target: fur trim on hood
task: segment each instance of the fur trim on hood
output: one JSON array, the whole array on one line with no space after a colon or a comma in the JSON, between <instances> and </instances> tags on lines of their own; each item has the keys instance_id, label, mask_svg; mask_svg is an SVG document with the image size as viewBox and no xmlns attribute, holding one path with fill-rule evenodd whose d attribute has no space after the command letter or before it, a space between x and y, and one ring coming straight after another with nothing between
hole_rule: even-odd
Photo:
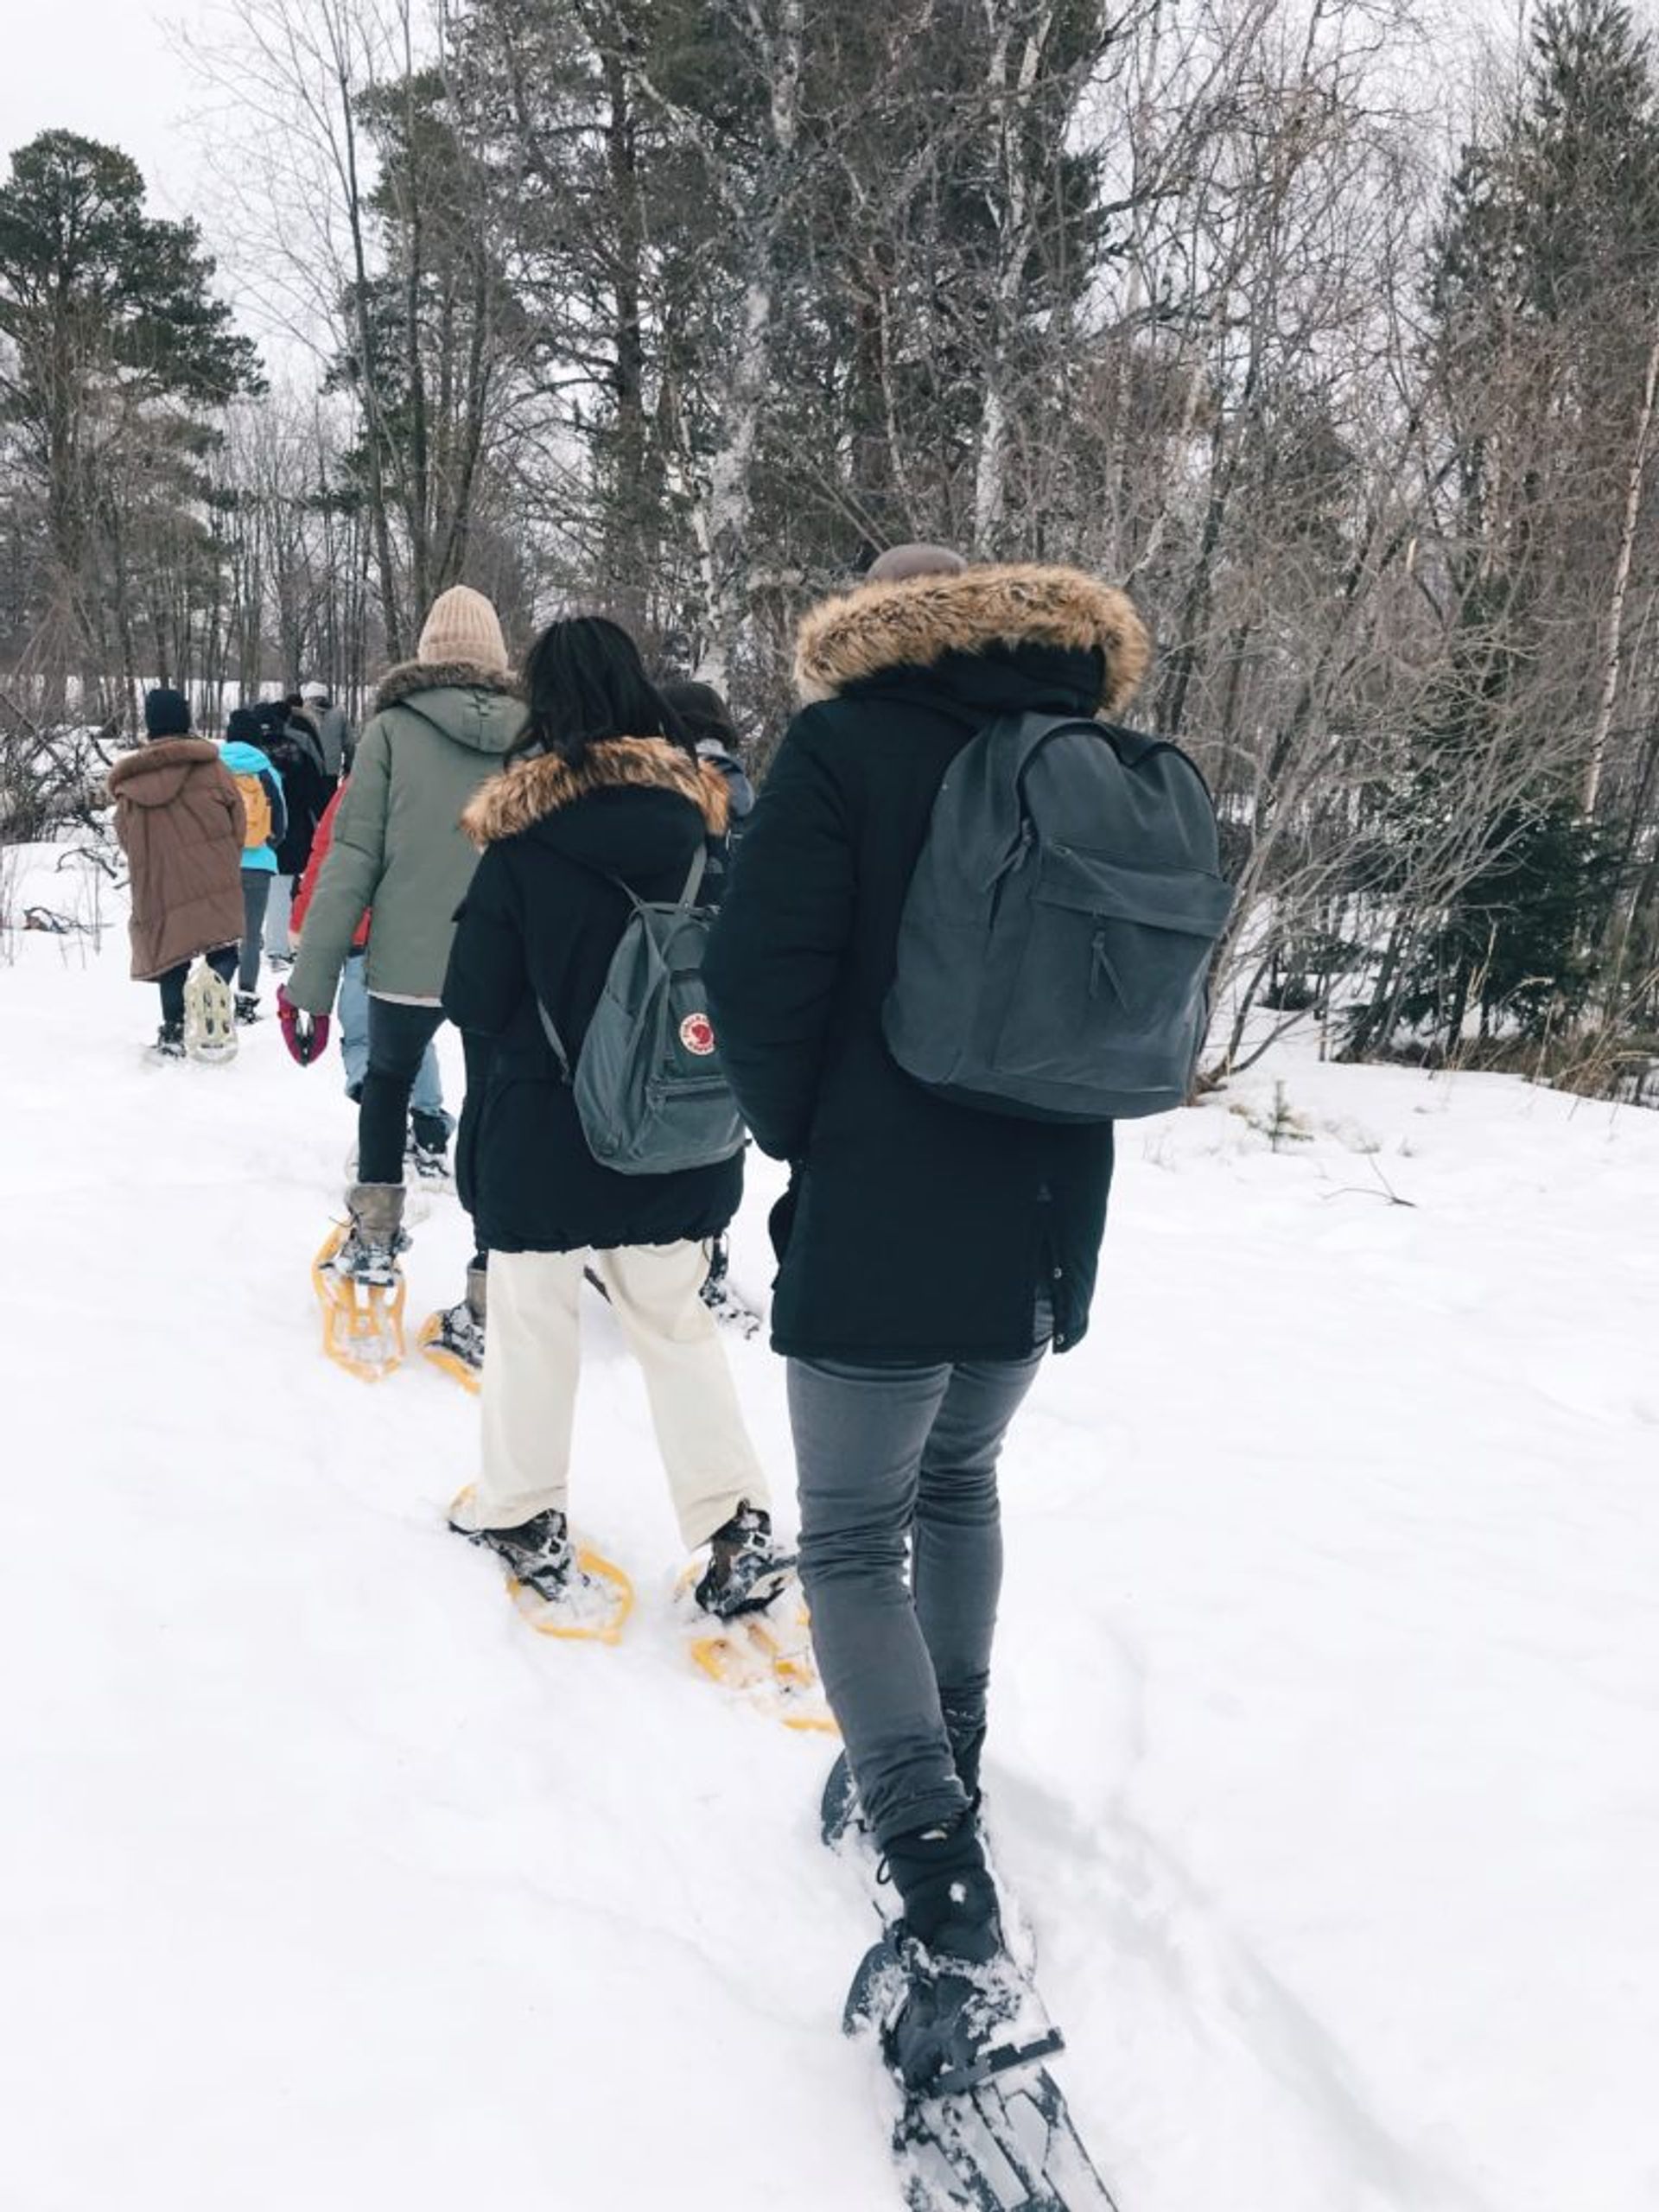
<instances>
[{"instance_id":1,"label":"fur trim on hood","mask_svg":"<svg viewBox=\"0 0 1659 2212\"><path fill-rule=\"evenodd\" d=\"M629 737L593 743L578 766L551 753L522 760L481 787L462 815L462 828L480 849L518 835L575 801L598 791L631 788L663 791L688 800L700 809L710 836L724 835L729 814L725 779L714 764L693 760L677 745L659 737Z\"/></svg>"},{"instance_id":2,"label":"fur trim on hood","mask_svg":"<svg viewBox=\"0 0 1659 2212\"><path fill-rule=\"evenodd\" d=\"M517 698L524 696L519 681L513 673L467 662L435 663L417 661L406 662L390 670L381 681L377 692L374 711L379 712L421 692L448 688L480 690Z\"/></svg>"},{"instance_id":3,"label":"fur trim on hood","mask_svg":"<svg viewBox=\"0 0 1659 2212\"><path fill-rule=\"evenodd\" d=\"M1099 704L1105 713L1120 712L1134 695L1151 658L1148 634L1127 595L1077 570L1055 565L971 566L959 574L926 574L895 582L869 583L812 610L799 626L795 674L801 699L809 705L836 697L848 684L900 667L928 667L951 653L969 654L1027 645L1100 652L1104 664Z\"/></svg>"}]
</instances>

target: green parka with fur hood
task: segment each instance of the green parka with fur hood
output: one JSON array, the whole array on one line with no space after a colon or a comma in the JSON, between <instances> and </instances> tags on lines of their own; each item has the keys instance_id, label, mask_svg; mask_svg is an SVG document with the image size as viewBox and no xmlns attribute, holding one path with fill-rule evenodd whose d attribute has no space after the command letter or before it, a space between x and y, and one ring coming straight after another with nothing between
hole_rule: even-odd
<instances>
[{"instance_id":1,"label":"green parka with fur hood","mask_svg":"<svg viewBox=\"0 0 1659 2212\"><path fill-rule=\"evenodd\" d=\"M524 729L528 714L512 676L472 663L415 663L392 670L379 687L374 715L363 731L334 826L333 842L316 883L287 988L294 1005L317 1014L332 1009L340 971L364 912L372 907L366 984L372 994L393 1000L436 1004L442 994L454 932L454 916L468 887L479 855L460 825L462 811L478 788L499 772Z\"/></svg>"}]
</instances>

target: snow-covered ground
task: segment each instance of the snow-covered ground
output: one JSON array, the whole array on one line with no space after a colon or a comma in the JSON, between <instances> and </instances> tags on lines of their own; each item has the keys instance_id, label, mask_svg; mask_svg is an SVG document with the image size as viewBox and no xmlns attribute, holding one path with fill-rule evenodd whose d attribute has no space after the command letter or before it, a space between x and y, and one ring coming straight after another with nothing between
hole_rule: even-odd
<instances>
[{"instance_id":1,"label":"snow-covered ground","mask_svg":"<svg viewBox=\"0 0 1659 2212\"><path fill-rule=\"evenodd\" d=\"M592 1313L579 1430L579 1518L636 1577L641 1603L620 1649L552 1644L531 1635L442 1514L474 1466L474 1406L418 1362L377 1392L325 1364L308 1278L353 1134L335 1063L301 1073L266 1023L227 1071L146 1065L156 994L128 983L119 922L103 946L27 933L0 971L0 1396L8 1534L0 1553L0 2204L6 2212L442 2212L480 2202L719 2212L875 2212L895 2202L868 2062L835 2024L868 1908L816 1840L812 1810L827 1750L737 1707L685 1669L666 1616L677 1549L638 1387L607 1314ZM1060 2075L1125 2212L1631 2212L1659 2203L1659 1121L1491 1079L1329 1068L1285 1051L1225 1101L1125 1130L1094 1334L1044 1376L1005 1465L1010 1554L989 1773L999 1845L1041 1937L1044 1991L1071 2039ZM410 1256L411 1318L458 1294L467 1239L454 1201L436 1200ZM734 1346L741 1388L787 1498L791 1470L780 1370L760 1347ZM1313 1135L1276 1154L1234 1108L1270 1109L1275 1077ZM738 1279L764 1293L763 1169L739 1230Z\"/></svg>"}]
</instances>

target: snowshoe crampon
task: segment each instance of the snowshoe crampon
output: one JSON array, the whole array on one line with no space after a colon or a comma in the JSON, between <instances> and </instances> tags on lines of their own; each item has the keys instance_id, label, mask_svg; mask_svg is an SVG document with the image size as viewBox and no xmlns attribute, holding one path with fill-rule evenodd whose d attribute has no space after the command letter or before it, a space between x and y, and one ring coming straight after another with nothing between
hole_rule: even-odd
<instances>
[{"instance_id":1,"label":"snowshoe crampon","mask_svg":"<svg viewBox=\"0 0 1659 2212\"><path fill-rule=\"evenodd\" d=\"M988 2082L967 2094L908 2102L894 2128L892 2146L909 2212L1116 2212L1115 2202L1080 2139L1058 2086L1045 2068L1034 2066Z\"/></svg>"},{"instance_id":2,"label":"snowshoe crampon","mask_svg":"<svg viewBox=\"0 0 1659 2212\"><path fill-rule=\"evenodd\" d=\"M680 1576L676 1599L686 1618L686 1653L696 1670L798 1732L836 1733L836 1726L823 1694L811 1647L808 1611L793 1580L769 1606L719 1621L697 1606L692 1595L700 1571L695 1561Z\"/></svg>"},{"instance_id":3,"label":"snowshoe crampon","mask_svg":"<svg viewBox=\"0 0 1659 2212\"><path fill-rule=\"evenodd\" d=\"M1034 2016L1022 2008L965 2040L950 2064L920 2091L906 2085L897 2063L890 2031L913 1986L899 1945L890 1933L866 1955L849 1992L843 2022L849 2034L873 2031L901 2102L891 2143L906 2202L912 2212L1116 2212L1111 2198L1074 2128L1063 2094L1042 2062L1062 2048L1062 2038L1037 2007Z\"/></svg>"},{"instance_id":4,"label":"snowshoe crampon","mask_svg":"<svg viewBox=\"0 0 1659 2212\"><path fill-rule=\"evenodd\" d=\"M395 1262L371 1274L341 1268L336 1264L351 1233L349 1224L336 1224L313 1262L312 1280L324 1316L324 1352L332 1361L364 1381L377 1382L394 1372L404 1357L404 1311L406 1286Z\"/></svg>"},{"instance_id":5,"label":"snowshoe crampon","mask_svg":"<svg viewBox=\"0 0 1659 2212\"><path fill-rule=\"evenodd\" d=\"M185 984L183 1046L187 1057L207 1065L221 1065L235 1058L238 1043L232 988L203 960L197 960Z\"/></svg>"},{"instance_id":6,"label":"snowshoe crampon","mask_svg":"<svg viewBox=\"0 0 1659 2212\"><path fill-rule=\"evenodd\" d=\"M516 1610L537 1633L562 1640L620 1643L634 1604L634 1587L626 1572L586 1545L576 1543L573 1568L551 1589L509 1573L505 1582ZM468 1528L474 1487L468 1484L456 1497L449 1510L449 1526L478 1543L479 1535Z\"/></svg>"},{"instance_id":7,"label":"snowshoe crampon","mask_svg":"<svg viewBox=\"0 0 1659 2212\"><path fill-rule=\"evenodd\" d=\"M481 1389L484 1338L464 1301L458 1306L435 1313L422 1325L416 1340L422 1354L429 1363L475 1395Z\"/></svg>"}]
</instances>

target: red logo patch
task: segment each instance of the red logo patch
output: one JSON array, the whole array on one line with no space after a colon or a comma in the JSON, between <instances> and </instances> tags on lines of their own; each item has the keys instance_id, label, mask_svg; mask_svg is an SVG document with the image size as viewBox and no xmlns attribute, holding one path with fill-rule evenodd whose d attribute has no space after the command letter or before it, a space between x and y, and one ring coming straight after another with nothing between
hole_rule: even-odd
<instances>
[{"instance_id":1,"label":"red logo patch","mask_svg":"<svg viewBox=\"0 0 1659 2212\"><path fill-rule=\"evenodd\" d=\"M697 1057L711 1056L715 1049L715 1038L713 1025L705 1013L695 1013L683 1019L679 1030L680 1041L688 1052Z\"/></svg>"}]
</instances>

